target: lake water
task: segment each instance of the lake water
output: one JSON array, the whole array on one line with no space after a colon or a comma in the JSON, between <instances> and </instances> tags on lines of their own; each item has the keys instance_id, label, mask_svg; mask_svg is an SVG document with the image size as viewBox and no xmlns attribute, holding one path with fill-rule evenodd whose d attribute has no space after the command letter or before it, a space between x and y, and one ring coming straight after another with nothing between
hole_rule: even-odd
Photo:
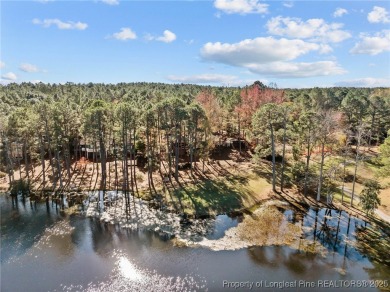
<instances>
[{"instance_id":1,"label":"lake water","mask_svg":"<svg viewBox=\"0 0 390 292\"><path fill-rule=\"evenodd\" d=\"M231 251L212 251L206 248L175 247L171 240L163 239L156 233L148 231L131 231L78 215L67 216L52 206L44 204L30 205L28 199L24 205L20 200L15 206L9 197L0 195L1 213L1 291L122 291L182 291L186 289L204 291L235 291L234 285L243 285L242 290L269 291L281 291L281 285L293 285L292 291L333 291L328 285L339 285L338 291L379 291L379 289L360 286L387 284L379 281L390 279L389 254L383 251L379 256L372 251L359 239L358 228L365 223L342 212L323 209L315 211L310 209L300 222L304 228L306 238L319 242L326 247L327 253L311 253L300 251L283 246L270 246L254 247ZM214 229L208 236L209 240L222 237L225 230L238 224L238 220L221 214L214 222ZM382 240L377 242L378 246L388 251L389 239L382 234L378 233ZM292 222L298 220L293 211L287 210L284 215Z\"/></svg>"}]
</instances>

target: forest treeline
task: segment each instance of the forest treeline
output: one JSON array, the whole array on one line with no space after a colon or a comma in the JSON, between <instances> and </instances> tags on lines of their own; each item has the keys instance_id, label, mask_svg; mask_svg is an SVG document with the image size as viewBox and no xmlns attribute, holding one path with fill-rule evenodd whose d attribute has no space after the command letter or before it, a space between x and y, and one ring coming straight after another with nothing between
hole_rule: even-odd
<instances>
[{"instance_id":1,"label":"forest treeline","mask_svg":"<svg viewBox=\"0 0 390 292\"><path fill-rule=\"evenodd\" d=\"M319 201L325 189L329 192L335 171L324 163L326 157L333 155L355 160L354 187L359 161L364 160L365 154L372 147L383 144L390 128L390 88L342 88L279 89L274 85L266 86L258 81L247 87L222 87L181 84L141 83L97 84L55 84L31 83L11 84L0 87L0 106L1 172L6 176L11 185L16 183L15 174L29 183L34 182L32 168L38 165L42 168L42 183L37 188L65 189L72 176L75 163L83 157L100 163L99 189L107 190L107 160L114 163L116 176L115 187L122 190L133 190L137 178L135 165L147 169L150 191L155 192L153 173L158 171L164 179L178 180L179 170L186 166L191 172L198 168L223 147L233 147L244 157L251 156L255 162L265 158L272 162L272 189L283 188L292 182L305 194L315 192ZM383 157L378 167L382 175L388 175L387 157ZM314 151L320 156L319 166L314 172L311 165ZM125 179L118 180L118 169Z\"/></svg>"}]
</instances>

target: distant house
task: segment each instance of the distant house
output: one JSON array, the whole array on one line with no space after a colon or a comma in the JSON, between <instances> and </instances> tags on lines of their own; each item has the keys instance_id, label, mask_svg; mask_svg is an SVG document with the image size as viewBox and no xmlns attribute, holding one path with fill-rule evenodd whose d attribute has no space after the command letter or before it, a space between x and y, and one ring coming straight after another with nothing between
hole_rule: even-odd
<instances>
[{"instance_id":1,"label":"distant house","mask_svg":"<svg viewBox=\"0 0 390 292\"><path fill-rule=\"evenodd\" d=\"M179 143L175 142L171 142L171 150L172 154L175 154L175 152L178 146L179 156L180 158L184 158L185 156L189 155L189 151L188 153L189 148L187 144L188 143L182 142Z\"/></svg>"},{"instance_id":2,"label":"distant house","mask_svg":"<svg viewBox=\"0 0 390 292\"><path fill-rule=\"evenodd\" d=\"M12 142L10 146L11 157L14 158L22 158L23 156L23 145L22 143Z\"/></svg>"},{"instance_id":3,"label":"distant house","mask_svg":"<svg viewBox=\"0 0 390 292\"><path fill-rule=\"evenodd\" d=\"M78 150L80 153L80 155L90 160L96 159L100 158L100 148L98 143L97 142L95 146L89 141L84 139L80 139L79 141ZM106 145L106 157L113 157L116 152L117 157L122 157L123 155L123 148L117 144L114 149L113 144L113 143L110 145ZM137 154L137 152L135 149L133 144L129 144L128 147L127 156L130 157Z\"/></svg>"},{"instance_id":4,"label":"distant house","mask_svg":"<svg viewBox=\"0 0 390 292\"><path fill-rule=\"evenodd\" d=\"M83 140L85 139L80 139L79 144L79 150L82 156L89 160L100 158L100 148L91 144L88 144L89 141ZM106 150L106 154L107 156L107 152Z\"/></svg>"},{"instance_id":5,"label":"distant house","mask_svg":"<svg viewBox=\"0 0 390 292\"><path fill-rule=\"evenodd\" d=\"M248 149L249 147L249 146L248 142L244 139L238 140L239 139L235 139L233 140L232 140L231 144L233 149L239 149L240 147L240 143L241 145L241 149L244 150Z\"/></svg>"},{"instance_id":6,"label":"distant house","mask_svg":"<svg viewBox=\"0 0 390 292\"><path fill-rule=\"evenodd\" d=\"M224 139L218 139L218 140L215 144L217 145L215 146L221 147L225 147L232 148L234 139L232 138L226 138Z\"/></svg>"}]
</instances>

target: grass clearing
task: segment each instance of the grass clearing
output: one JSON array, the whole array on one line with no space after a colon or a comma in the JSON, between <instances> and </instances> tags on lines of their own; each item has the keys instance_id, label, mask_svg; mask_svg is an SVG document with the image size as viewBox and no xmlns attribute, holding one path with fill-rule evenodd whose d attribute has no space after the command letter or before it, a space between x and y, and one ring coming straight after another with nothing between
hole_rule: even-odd
<instances>
[{"instance_id":1,"label":"grass clearing","mask_svg":"<svg viewBox=\"0 0 390 292\"><path fill-rule=\"evenodd\" d=\"M335 201L342 202L342 195L341 191L342 190L338 191L333 194L333 198ZM351 198L347 195L344 194L343 201L344 203L349 204L350 204L351 200Z\"/></svg>"},{"instance_id":2,"label":"grass clearing","mask_svg":"<svg viewBox=\"0 0 390 292\"><path fill-rule=\"evenodd\" d=\"M192 215L203 215L224 213L239 209L242 205L241 198L243 194L237 189L228 184L222 179L220 180L206 180L198 182L196 185L189 187L178 189L174 191L174 194L185 213Z\"/></svg>"},{"instance_id":3,"label":"grass clearing","mask_svg":"<svg viewBox=\"0 0 390 292\"><path fill-rule=\"evenodd\" d=\"M254 173L245 174L245 171L242 175L234 174L219 177L214 179L201 180L194 184L174 191L174 195L177 199L177 203L181 206L185 213L192 215L220 214L235 211L252 206L269 197L269 193L272 188L269 182L265 179Z\"/></svg>"}]
</instances>

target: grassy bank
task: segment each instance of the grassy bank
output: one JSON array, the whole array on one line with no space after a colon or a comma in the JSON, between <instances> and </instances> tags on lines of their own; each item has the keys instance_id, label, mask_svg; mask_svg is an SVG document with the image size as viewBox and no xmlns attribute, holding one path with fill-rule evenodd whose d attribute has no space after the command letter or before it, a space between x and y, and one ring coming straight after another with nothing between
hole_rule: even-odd
<instances>
[{"instance_id":1,"label":"grassy bank","mask_svg":"<svg viewBox=\"0 0 390 292\"><path fill-rule=\"evenodd\" d=\"M209 160L204 163L198 161L192 173L189 169L180 170L177 181L173 176L169 181L162 179L167 172L167 165L161 165L162 172L155 170L152 174L154 188L149 187L148 174L145 168L136 167L136 179L133 184L134 195L149 201L154 200L158 206L163 206L172 211L196 216L211 215L241 211L249 209L270 198L276 196L297 204L316 204L314 193L308 200L299 194L298 187L294 183L292 172L292 157L289 158L285 171L286 190L278 195L272 192L272 169L270 161L262 160L253 163L249 159L239 162L233 158ZM98 163L89 162L85 163L74 162L72 166L72 177L68 178L65 170L62 174L63 190L69 192L85 192L99 189L100 178L101 174ZM32 179L32 188L40 192L44 190L46 196L59 188L59 181L55 182L48 161L46 161L46 178L44 184L41 165L36 165L29 172ZM374 162L375 155L371 155L370 159L359 162L355 190L355 194L359 196L365 180L374 178L377 166ZM124 175L120 169L116 178L114 162L108 162L107 190L121 189L123 183ZM378 181L382 184L381 197L382 204L379 209L390 215L390 178L382 178ZM341 175L343 158L338 156L325 159L325 170L335 164L339 166L339 175L335 176L333 184L340 187L344 184ZM313 155L311 163L314 173L318 173L320 155ZM348 179L354 171L354 160L349 156L346 168ZM335 189L333 196L334 204L339 205L342 199L341 189ZM0 187L3 191L8 189L8 178L5 174L0 177ZM277 163L277 188L279 191L281 166ZM350 194L345 193L343 200L345 208L350 204ZM347 179L344 185L347 190L352 190L352 181ZM23 166L20 171L22 178L27 177ZM19 171L15 171L15 180L20 178ZM326 201L325 191L323 191L321 201ZM357 202L353 205L359 210ZM121 161L117 161L118 165L121 165ZM232 151L235 156L239 154Z\"/></svg>"}]
</instances>

